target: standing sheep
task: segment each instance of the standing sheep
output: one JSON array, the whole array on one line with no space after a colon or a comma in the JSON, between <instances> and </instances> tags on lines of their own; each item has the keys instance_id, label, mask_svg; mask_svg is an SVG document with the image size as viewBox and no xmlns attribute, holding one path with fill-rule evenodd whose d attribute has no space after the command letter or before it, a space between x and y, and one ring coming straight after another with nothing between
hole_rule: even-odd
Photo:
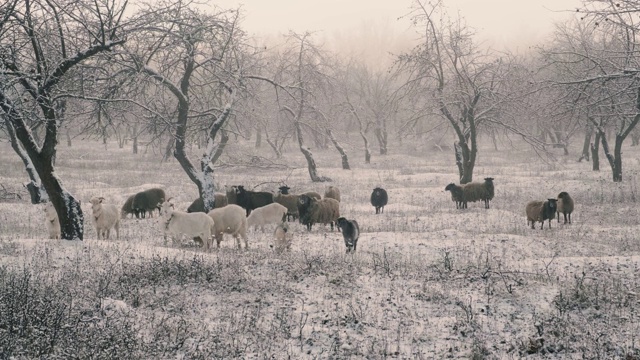
<instances>
[{"instance_id":1,"label":"standing sheep","mask_svg":"<svg viewBox=\"0 0 640 360\"><path fill-rule=\"evenodd\" d=\"M249 227L254 226L256 229L259 225L264 233L264 225L277 224L286 221L287 213L287 208L280 204L276 203L273 203L254 209L251 213L247 218L247 226Z\"/></svg>"},{"instance_id":2,"label":"standing sheep","mask_svg":"<svg viewBox=\"0 0 640 360\"><path fill-rule=\"evenodd\" d=\"M334 228L334 223L340 216L339 207L340 203L336 199L328 198L319 200L305 195L299 195L298 209L300 217L300 223L306 226L308 231L311 231L313 224L317 223L330 224L332 232Z\"/></svg>"},{"instance_id":3,"label":"standing sheep","mask_svg":"<svg viewBox=\"0 0 640 360\"><path fill-rule=\"evenodd\" d=\"M276 228L274 232L274 249L277 253L281 253L286 250L286 251L290 251L291 247L292 240L288 225L282 221Z\"/></svg>"},{"instance_id":4,"label":"standing sheep","mask_svg":"<svg viewBox=\"0 0 640 360\"><path fill-rule=\"evenodd\" d=\"M104 197L93 197L90 201L92 205L92 220L97 233L97 239L109 239L111 228L114 228L116 232L116 239L119 239L119 227L120 215L117 207L113 204L104 204Z\"/></svg>"},{"instance_id":5,"label":"standing sheep","mask_svg":"<svg viewBox=\"0 0 640 360\"><path fill-rule=\"evenodd\" d=\"M356 220L348 220L343 217L337 218L337 224L341 231L343 236L346 248L346 254L352 251L355 252L356 250L357 244L359 236L359 228L358 224Z\"/></svg>"},{"instance_id":6,"label":"standing sheep","mask_svg":"<svg viewBox=\"0 0 640 360\"><path fill-rule=\"evenodd\" d=\"M164 190L157 188L151 188L135 194L132 203L132 210L140 214L144 218L148 211L150 217L153 217L153 211L157 209L159 211L163 202L165 201L166 197Z\"/></svg>"},{"instance_id":7,"label":"standing sheep","mask_svg":"<svg viewBox=\"0 0 640 360\"><path fill-rule=\"evenodd\" d=\"M453 183L450 183L445 187L445 191L450 191L452 200L456 203L456 209L461 209L466 208L467 204L464 200L464 191L462 186L457 185Z\"/></svg>"},{"instance_id":8,"label":"standing sheep","mask_svg":"<svg viewBox=\"0 0 640 360\"><path fill-rule=\"evenodd\" d=\"M213 232L218 249L223 238L224 233L231 234L236 240L238 249L241 249L240 237L242 237L245 245L245 249L248 249L247 230L247 219L245 216L245 210L239 206L234 204L230 204L221 208L211 210L208 214L214 221L214 232Z\"/></svg>"},{"instance_id":9,"label":"standing sheep","mask_svg":"<svg viewBox=\"0 0 640 360\"><path fill-rule=\"evenodd\" d=\"M535 222L540 220L541 224L541 229L543 229L545 220L549 219L549 228L551 228L551 221L555 216L557 209L557 200L552 198L545 201L532 201L527 204L525 210L527 217L527 224L531 223L531 228L535 230Z\"/></svg>"},{"instance_id":10,"label":"standing sheep","mask_svg":"<svg viewBox=\"0 0 640 360\"><path fill-rule=\"evenodd\" d=\"M49 239L61 239L61 230L59 220L55 208L51 202L47 202L44 207L45 219L46 226L49 234Z\"/></svg>"},{"instance_id":11,"label":"standing sheep","mask_svg":"<svg viewBox=\"0 0 640 360\"><path fill-rule=\"evenodd\" d=\"M489 202L493 199L494 195L494 187L493 178L487 177L483 183L468 183L463 186L463 205L466 209L468 202L484 201L485 209L489 209Z\"/></svg>"},{"instance_id":12,"label":"standing sheep","mask_svg":"<svg viewBox=\"0 0 640 360\"><path fill-rule=\"evenodd\" d=\"M574 201L571 197L567 192L562 192L558 195L557 208L557 221L559 222L560 213L563 213L564 217L564 224L571 223L571 214L574 208Z\"/></svg>"},{"instance_id":13,"label":"standing sheep","mask_svg":"<svg viewBox=\"0 0 640 360\"><path fill-rule=\"evenodd\" d=\"M204 212L204 203L202 198L196 198L192 203L187 209L188 213L200 212ZM227 199L227 195L222 193L214 193L214 208L220 208L226 206L228 203Z\"/></svg>"},{"instance_id":14,"label":"standing sheep","mask_svg":"<svg viewBox=\"0 0 640 360\"><path fill-rule=\"evenodd\" d=\"M274 195L270 192L260 192L248 191L244 189L244 186L237 186L236 193L236 204L240 206L246 210L246 217L251 213L251 211L259 207L267 205L273 203Z\"/></svg>"},{"instance_id":15,"label":"standing sheep","mask_svg":"<svg viewBox=\"0 0 640 360\"><path fill-rule=\"evenodd\" d=\"M180 236L185 235L190 238L201 241L205 249L210 249L212 244L212 234L215 229L213 219L203 212L188 213L180 211L174 209L175 207L170 198L162 204L160 214L164 220L162 222L165 242L169 234L175 242Z\"/></svg>"},{"instance_id":16,"label":"standing sheep","mask_svg":"<svg viewBox=\"0 0 640 360\"><path fill-rule=\"evenodd\" d=\"M289 190L290 188L285 185L280 187L278 193L274 197L274 202L282 205L287 208L287 221L290 217L294 220L298 218L298 210L297 206L298 200L298 195L289 194Z\"/></svg>"},{"instance_id":17,"label":"standing sheep","mask_svg":"<svg viewBox=\"0 0 640 360\"><path fill-rule=\"evenodd\" d=\"M324 198L331 198L337 200L339 203L340 201L340 192L339 188L331 185L330 187L329 185L325 191Z\"/></svg>"},{"instance_id":18,"label":"standing sheep","mask_svg":"<svg viewBox=\"0 0 640 360\"><path fill-rule=\"evenodd\" d=\"M379 187L375 187L371 195L370 200L371 204L375 207L376 214L383 213L384 211L384 206L386 206L388 202L388 195L385 189Z\"/></svg>"}]
</instances>

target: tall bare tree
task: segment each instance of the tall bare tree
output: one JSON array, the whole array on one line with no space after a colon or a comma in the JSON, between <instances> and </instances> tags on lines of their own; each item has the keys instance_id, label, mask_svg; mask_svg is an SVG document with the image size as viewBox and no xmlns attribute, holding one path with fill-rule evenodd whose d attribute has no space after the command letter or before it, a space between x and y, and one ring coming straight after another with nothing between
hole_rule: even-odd
<instances>
[{"instance_id":1,"label":"tall bare tree","mask_svg":"<svg viewBox=\"0 0 640 360\"><path fill-rule=\"evenodd\" d=\"M76 83L69 80L88 60L108 52L124 43L122 21L127 3L116 0L76 1L12 0L0 5L0 57L2 84L0 88L0 107L3 117L14 127L16 137L29 158L58 214L63 240L83 239L84 229L84 220L79 201L65 189L60 178L56 175L54 164L61 123L64 119L65 97L74 92ZM37 119L45 130L44 139L39 143L28 125L28 119Z\"/></svg>"}]
</instances>

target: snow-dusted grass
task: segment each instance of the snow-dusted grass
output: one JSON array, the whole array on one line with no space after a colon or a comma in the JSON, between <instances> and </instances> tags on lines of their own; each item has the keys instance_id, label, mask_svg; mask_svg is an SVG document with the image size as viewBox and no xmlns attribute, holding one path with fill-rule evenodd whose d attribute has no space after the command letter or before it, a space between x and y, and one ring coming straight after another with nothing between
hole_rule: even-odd
<instances>
[{"instance_id":1,"label":"snow-dusted grass","mask_svg":"<svg viewBox=\"0 0 640 360\"><path fill-rule=\"evenodd\" d=\"M351 154L352 171L341 170L337 152L314 151L321 175L330 176L341 190L341 215L358 221L361 232L357 254L345 255L341 233L319 225L309 233L298 223L289 224L294 235L291 253L276 255L271 248L272 232L249 232L250 250L237 251L231 238L225 238L220 251L206 252L192 243L165 244L158 219L126 219L121 222L121 240L97 241L94 227L87 220L84 243L48 240L41 207L22 202L0 203L0 315L0 335L0 358L64 357L68 355L103 358L425 358L605 358L634 359L639 357L640 257L638 195L640 149L625 148L624 183L613 184L605 162L601 172L591 172L589 163L576 163L573 156L545 164L524 150L512 149L504 153L482 148L474 178L495 177L495 197L488 211L480 203L470 203L467 210L457 210L444 186L457 180L452 153L419 154L398 149L366 166L359 151ZM198 193L176 162L161 163L154 154L131 155L127 149L96 150L95 144L79 143L72 148L60 147L57 170L69 191L81 199L84 212L90 214L89 198L100 195L121 207L129 194L151 187L162 187L183 211ZM285 155L291 168L260 163L249 166L223 166L216 171L216 184L237 185L275 192L283 181L296 193L312 190L323 193L326 184L310 184L302 155L293 150ZM529 230L523 208L528 201L553 197L563 190L569 192L576 202L572 225L552 222L552 229ZM0 144L0 183L16 188L27 179L19 160L6 144ZM381 184L389 193L389 203L378 216L368 201L373 188ZM245 144L231 144L229 154L265 154Z\"/></svg>"}]
</instances>

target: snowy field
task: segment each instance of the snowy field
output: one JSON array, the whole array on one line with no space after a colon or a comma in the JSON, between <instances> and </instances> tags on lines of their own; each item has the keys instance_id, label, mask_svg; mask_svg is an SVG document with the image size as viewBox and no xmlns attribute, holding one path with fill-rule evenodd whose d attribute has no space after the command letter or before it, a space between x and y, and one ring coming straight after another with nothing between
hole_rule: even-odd
<instances>
[{"instance_id":1,"label":"snowy field","mask_svg":"<svg viewBox=\"0 0 640 360\"><path fill-rule=\"evenodd\" d=\"M0 345L6 358L66 358L72 355L82 358L212 359L217 358L276 359L320 358L487 359L640 359L640 220L637 206L640 171L640 148L624 148L624 183L614 185L606 159L602 155L600 172L592 172L590 163L577 163L575 154L546 163L525 149L481 149L473 179L493 177L496 189L489 211L479 203L470 203L467 210L457 210L444 186L458 179L452 153L422 148L391 148L391 156L374 156L371 165L364 164L361 152L349 152L352 171L341 170L338 153L330 150L314 151L320 175L331 177L342 192L341 215L359 221L362 230L356 255L346 255L341 234L319 224L309 233L299 224L293 224L294 240L291 253L278 256L270 249L273 229L249 233L249 251L236 251L233 239L225 238L220 251L205 252L192 244L165 244L157 219L123 220L120 240L96 241L95 230L89 221L91 196L101 196L120 207L128 195L152 186L162 187L184 210L198 193L175 160L162 164L158 154L131 155L130 150L79 142L70 148L60 145L56 169L68 190L81 200L85 215L85 242L48 241L42 207L29 204L26 191L22 200L0 202L0 315ZM286 182L293 193L314 190L323 193L327 184L311 183L301 153L289 148L285 160L266 161L257 156L255 164L229 166L241 154L268 156L269 149L254 150L249 144L230 144L215 177L218 185L237 185L271 191ZM560 191L568 191L577 203L571 226L552 221L552 229L528 229L523 209L528 201L556 197ZM19 192L27 178L21 162L5 142L0 145L0 184ZM378 184L387 189L390 201L383 214L377 216L368 200L372 190Z\"/></svg>"}]
</instances>

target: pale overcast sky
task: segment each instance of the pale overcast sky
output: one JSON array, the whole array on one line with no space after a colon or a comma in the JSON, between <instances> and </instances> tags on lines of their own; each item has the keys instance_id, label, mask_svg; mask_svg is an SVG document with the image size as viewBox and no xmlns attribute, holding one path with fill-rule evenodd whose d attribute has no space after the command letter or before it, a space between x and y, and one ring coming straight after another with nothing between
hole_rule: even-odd
<instances>
[{"instance_id":1,"label":"pale overcast sky","mask_svg":"<svg viewBox=\"0 0 640 360\"><path fill-rule=\"evenodd\" d=\"M290 29L298 32L323 30L329 35L336 32L343 33L352 29L361 28L363 23L389 23L399 34L407 29L409 22L396 20L407 13L411 2L407 0L216 0L214 3L224 8L234 8L243 3L245 14L244 28L251 34L268 34L287 33ZM488 40L498 46L508 45L510 47L528 45L550 32L552 21L567 19L579 4L580 0L445 0L450 14L454 15L457 8L469 25L477 29L481 39Z\"/></svg>"}]
</instances>

